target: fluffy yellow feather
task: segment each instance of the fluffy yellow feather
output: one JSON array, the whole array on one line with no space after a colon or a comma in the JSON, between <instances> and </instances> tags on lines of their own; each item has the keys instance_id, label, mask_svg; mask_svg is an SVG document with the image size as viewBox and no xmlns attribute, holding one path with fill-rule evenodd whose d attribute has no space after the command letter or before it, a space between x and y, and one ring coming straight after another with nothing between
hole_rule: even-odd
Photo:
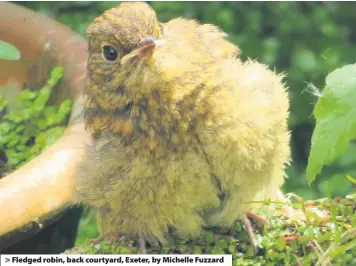
<instances>
[{"instance_id":1,"label":"fluffy yellow feather","mask_svg":"<svg viewBox=\"0 0 356 266\"><path fill-rule=\"evenodd\" d=\"M95 20L88 29L89 47L88 72L88 85L86 89L85 118L87 128L94 135L94 144L89 147L89 159L78 175L76 199L97 209L101 227L104 232L119 232L132 237L142 237L150 241L166 241L169 228L173 228L184 237L195 237L200 234L202 226L218 226L229 227L253 206L247 202L260 198L277 196L284 179L284 167L290 161L289 134L287 127L288 109L288 99L281 75L275 74L264 65L254 61L243 62L237 58L238 48L225 39L225 34L212 25L201 25L195 21L179 18L166 23L159 23L154 12L146 3L123 3L118 7L107 11Z\"/></svg>"}]
</instances>

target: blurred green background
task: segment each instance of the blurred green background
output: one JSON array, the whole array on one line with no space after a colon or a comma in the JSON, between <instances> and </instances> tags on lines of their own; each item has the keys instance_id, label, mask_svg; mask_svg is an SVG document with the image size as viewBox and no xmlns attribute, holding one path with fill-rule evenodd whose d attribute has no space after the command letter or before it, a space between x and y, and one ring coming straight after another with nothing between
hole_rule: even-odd
<instances>
[{"instance_id":1,"label":"blurred green background","mask_svg":"<svg viewBox=\"0 0 356 266\"><path fill-rule=\"evenodd\" d=\"M286 72L285 82L288 86L291 104L291 113L289 122L292 136L293 163L287 170L288 178L284 187L284 192L293 192L307 199L313 199L326 196L326 182L329 182L334 197L343 196L354 190L345 175L356 176L356 142L351 143L347 152L330 166L326 167L310 188L305 180L305 171L309 153L311 137L314 125L312 113L318 90L323 88L326 75L330 72L344 65L356 63L356 3L350 2L149 2L156 11L160 20L164 22L177 17L194 18L203 23L210 23L218 26L229 35L230 40L242 49L242 59L253 58L267 64L278 72ZM51 17L65 24L86 38L85 31L94 18L107 9L117 6L120 2L19 2L17 3ZM83 220L82 226L87 222Z\"/></svg>"}]
</instances>

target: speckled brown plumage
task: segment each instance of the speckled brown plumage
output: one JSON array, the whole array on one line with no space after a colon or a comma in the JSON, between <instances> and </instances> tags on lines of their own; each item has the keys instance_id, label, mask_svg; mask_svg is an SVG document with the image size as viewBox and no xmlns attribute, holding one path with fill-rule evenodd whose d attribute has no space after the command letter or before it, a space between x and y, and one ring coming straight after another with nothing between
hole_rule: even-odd
<instances>
[{"instance_id":1,"label":"speckled brown plumage","mask_svg":"<svg viewBox=\"0 0 356 266\"><path fill-rule=\"evenodd\" d=\"M245 202L264 197L274 197L283 183L284 167L289 161L289 134L287 129L288 101L281 77L255 61L242 62L236 56L239 49L225 39L225 34L212 25L201 25L194 21L179 18L166 23L160 23L152 9L145 3L124 3L98 17L88 29L89 44L88 77L85 106L85 121L95 140L93 146L89 147L89 158L77 180L77 200L97 208L102 231L116 231L132 236L143 236L147 239L164 241L170 226L183 236L192 237L198 236L203 225L231 226L252 205ZM108 45L117 51L119 58L110 62L103 57L103 47ZM145 44L152 39L156 41L152 49ZM149 53L143 53L143 46Z\"/></svg>"}]
</instances>

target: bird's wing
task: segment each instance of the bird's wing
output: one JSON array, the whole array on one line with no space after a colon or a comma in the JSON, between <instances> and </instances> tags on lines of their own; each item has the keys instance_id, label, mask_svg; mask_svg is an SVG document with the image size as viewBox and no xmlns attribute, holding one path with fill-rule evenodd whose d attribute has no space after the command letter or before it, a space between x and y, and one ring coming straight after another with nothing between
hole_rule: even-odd
<instances>
[{"instance_id":1,"label":"bird's wing","mask_svg":"<svg viewBox=\"0 0 356 266\"><path fill-rule=\"evenodd\" d=\"M219 185L225 197L221 213L213 216L212 220L227 224L237 217L242 209L241 202L254 200L258 194L267 196L271 193L275 193L283 182L284 178L283 169L285 164L289 162L289 133L287 129L288 107L288 99L282 81L282 77L267 69L267 67L255 61L242 62L238 60L227 60L216 74L216 80L211 82L215 84L220 84L221 88L215 87L216 92L213 96L211 105L213 121L201 128L198 134L199 141Z\"/></svg>"}]
</instances>

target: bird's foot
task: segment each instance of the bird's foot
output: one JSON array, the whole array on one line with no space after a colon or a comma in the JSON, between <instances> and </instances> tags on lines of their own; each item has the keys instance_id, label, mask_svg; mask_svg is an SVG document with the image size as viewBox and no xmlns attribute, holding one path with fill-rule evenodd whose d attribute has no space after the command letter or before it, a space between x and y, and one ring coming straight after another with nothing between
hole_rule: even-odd
<instances>
[{"instance_id":1,"label":"bird's foot","mask_svg":"<svg viewBox=\"0 0 356 266\"><path fill-rule=\"evenodd\" d=\"M246 214L244 214L241 219L247 233L249 238L250 242L251 243L254 250L254 254L257 254L257 247L253 230L252 226Z\"/></svg>"},{"instance_id":2,"label":"bird's foot","mask_svg":"<svg viewBox=\"0 0 356 266\"><path fill-rule=\"evenodd\" d=\"M271 224L268 220L263 217L257 215L251 212L245 212L247 213L242 216L242 222L248 235L250 242L252 245L254 250L254 254L257 254L258 250L257 251L257 246L252 226L248 218L261 222L264 225L271 225Z\"/></svg>"},{"instance_id":3,"label":"bird's foot","mask_svg":"<svg viewBox=\"0 0 356 266\"><path fill-rule=\"evenodd\" d=\"M140 252L143 254L147 254L146 246L146 242L144 236L142 235L140 235L138 240L139 248Z\"/></svg>"}]
</instances>

